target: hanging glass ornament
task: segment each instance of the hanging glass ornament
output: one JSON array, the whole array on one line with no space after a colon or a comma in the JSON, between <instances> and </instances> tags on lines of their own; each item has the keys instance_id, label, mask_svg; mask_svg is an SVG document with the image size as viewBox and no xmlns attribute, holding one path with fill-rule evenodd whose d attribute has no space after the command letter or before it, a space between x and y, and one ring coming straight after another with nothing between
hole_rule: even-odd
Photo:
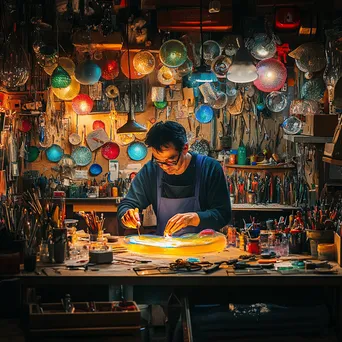
<instances>
[{"instance_id":1,"label":"hanging glass ornament","mask_svg":"<svg viewBox=\"0 0 342 342\"><path fill-rule=\"evenodd\" d=\"M253 36L253 38L248 39L246 43L246 47L248 48L250 52L253 57L259 60L263 60L265 59L272 58L275 54L277 50L276 47L275 37L270 37L265 33L258 33Z\"/></svg>"},{"instance_id":2,"label":"hanging glass ornament","mask_svg":"<svg viewBox=\"0 0 342 342\"><path fill-rule=\"evenodd\" d=\"M188 59L187 50L185 46L181 41L177 40L169 40L162 44L162 45L159 51L160 55L160 59L163 64L168 67L172 68L176 68L180 66Z\"/></svg>"},{"instance_id":3,"label":"hanging glass ornament","mask_svg":"<svg viewBox=\"0 0 342 342\"><path fill-rule=\"evenodd\" d=\"M228 70L231 64L232 64L232 60L228 57L223 55L220 55L213 60L211 67L211 69L215 75L219 78L225 78L228 72Z\"/></svg>"},{"instance_id":4,"label":"hanging glass ornament","mask_svg":"<svg viewBox=\"0 0 342 342\"><path fill-rule=\"evenodd\" d=\"M133 63L133 59L136 53L130 51L130 74L129 76L128 63L128 52L126 51L121 55L120 65L122 73L128 78L131 78L132 80L136 79L140 79L144 77L145 75L142 74L137 71L134 67Z\"/></svg>"},{"instance_id":5,"label":"hanging glass ornament","mask_svg":"<svg viewBox=\"0 0 342 342\"><path fill-rule=\"evenodd\" d=\"M195 111L195 116L198 122L202 123L203 124L209 123L213 118L214 114L213 110L209 105L205 105L203 104L199 106L198 106Z\"/></svg>"},{"instance_id":6,"label":"hanging glass ornament","mask_svg":"<svg viewBox=\"0 0 342 342\"><path fill-rule=\"evenodd\" d=\"M52 87L57 88L64 88L68 87L71 83L71 78L69 74L65 71L65 69L60 66L56 66L58 67L53 71L52 75L51 82Z\"/></svg>"},{"instance_id":7,"label":"hanging glass ornament","mask_svg":"<svg viewBox=\"0 0 342 342\"><path fill-rule=\"evenodd\" d=\"M183 77L191 73L193 68L193 64L191 60L188 58L182 65L177 68L176 72L178 76Z\"/></svg>"},{"instance_id":8,"label":"hanging glass ornament","mask_svg":"<svg viewBox=\"0 0 342 342\"><path fill-rule=\"evenodd\" d=\"M282 88L286 80L287 76L287 72L286 68L283 63L273 58L260 61L256 66L258 77L254 82L254 85L260 90L264 92L269 92L276 91Z\"/></svg>"},{"instance_id":9,"label":"hanging glass ornament","mask_svg":"<svg viewBox=\"0 0 342 342\"><path fill-rule=\"evenodd\" d=\"M71 83L68 87L64 88L52 88L53 93L60 99L62 100L69 101L75 98L78 94L80 90L80 85L76 80L74 76L71 76Z\"/></svg>"},{"instance_id":10,"label":"hanging glass ornament","mask_svg":"<svg viewBox=\"0 0 342 342\"><path fill-rule=\"evenodd\" d=\"M30 70L29 63L26 53L23 47L20 43L15 33L11 33L8 39L3 48L3 57L0 61L0 85L6 88L13 88L22 86L26 83L28 79L30 74Z\"/></svg>"},{"instance_id":11,"label":"hanging glass ornament","mask_svg":"<svg viewBox=\"0 0 342 342\"><path fill-rule=\"evenodd\" d=\"M38 53L36 54L36 58L39 65L44 68L47 67L51 67L56 64L58 63L58 54L56 50L56 49L51 46L50 46L45 45L40 48Z\"/></svg>"},{"instance_id":12,"label":"hanging glass ornament","mask_svg":"<svg viewBox=\"0 0 342 342\"><path fill-rule=\"evenodd\" d=\"M154 70L155 66L155 59L153 55L148 51L139 51L133 58L133 65L136 71L137 71L141 74L145 75L149 74Z\"/></svg>"},{"instance_id":13,"label":"hanging glass ornament","mask_svg":"<svg viewBox=\"0 0 342 342\"><path fill-rule=\"evenodd\" d=\"M211 65L212 61L219 56L220 56L221 52L221 48L219 44L216 41L212 40L208 40L203 43L203 57L207 65ZM202 45L200 48L200 56L202 53Z\"/></svg>"},{"instance_id":14,"label":"hanging glass ornament","mask_svg":"<svg viewBox=\"0 0 342 342\"><path fill-rule=\"evenodd\" d=\"M101 68L95 63L92 60L88 59L79 64L76 68L75 71L75 75L76 79L80 84L87 85L92 85L98 82L101 76Z\"/></svg>"},{"instance_id":15,"label":"hanging glass ornament","mask_svg":"<svg viewBox=\"0 0 342 342\"><path fill-rule=\"evenodd\" d=\"M81 115L85 115L89 114L92 110L93 108L94 102L88 95L84 94L78 94L72 101L72 105L73 109L77 114Z\"/></svg>"},{"instance_id":16,"label":"hanging glass ornament","mask_svg":"<svg viewBox=\"0 0 342 342\"><path fill-rule=\"evenodd\" d=\"M162 66L159 70L157 74L157 78L160 83L164 85L168 85L176 83L175 77L175 73L174 69L172 69L166 66Z\"/></svg>"},{"instance_id":17,"label":"hanging glass ornament","mask_svg":"<svg viewBox=\"0 0 342 342\"><path fill-rule=\"evenodd\" d=\"M106 60L104 64L103 64L101 68L102 72L102 78L106 80L112 80L116 78L119 74L119 66L117 61L115 60Z\"/></svg>"},{"instance_id":18,"label":"hanging glass ornament","mask_svg":"<svg viewBox=\"0 0 342 342\"><path fill-rule=\"evenodd\" d=\"M57 63L52 65L53 66L45 67L44 66L44 70L48 75L52 75L53 72L58 65L60 66L71 76L73 76L75 73L75 64L70 58L66 57L60 57L58 60L58 64Z\"/></svg>"}]
</instances>

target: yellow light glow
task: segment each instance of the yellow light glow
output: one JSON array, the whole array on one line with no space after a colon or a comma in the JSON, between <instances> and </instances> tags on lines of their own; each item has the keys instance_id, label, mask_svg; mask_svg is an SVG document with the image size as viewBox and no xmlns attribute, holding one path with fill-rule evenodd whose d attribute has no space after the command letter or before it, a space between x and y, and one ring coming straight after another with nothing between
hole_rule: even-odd
<instances>
[{"instance_id":1,"label":"yellow light glow","mask_svg":"<svg viewBox=\"0 0 342 342\"><path fill-rule=\"evenodd\" d=\"M170 236L166 237L150 235L140 235L142 236L134 235L125 237L124 242L128 250L132 252L147 254L174 255L186 256L207 253L218 252L223 250L226 246L227 242L225 237L222 233L214 232L208 235L196 234L187 234L180 237L172 237Z\"/></svg>"}]
</instances>

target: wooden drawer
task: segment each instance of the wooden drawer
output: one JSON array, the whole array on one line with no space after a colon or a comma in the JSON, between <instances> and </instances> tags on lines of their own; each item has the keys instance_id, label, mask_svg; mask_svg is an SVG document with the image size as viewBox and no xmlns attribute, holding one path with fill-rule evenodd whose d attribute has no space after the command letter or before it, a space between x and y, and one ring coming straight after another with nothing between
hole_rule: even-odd
<instances>
[{"instance_id":1,"label":"wooden drawer","mask_svg":"<svg viewBox=\"0 0 342 342\"><path fill-rule=\"evenodd\" d=\"M97 310L96 312L88 312L87 302L74 302L75 312L71 313L64 312L63 307L61 303L52 303L42 304L43 313L38 312L36 304L29 304L29 314L28 331L29 335L38 335L51 336L56 334L60 336L80 336L94 333L108 335L124 335L126 336L139 335L140 329L140 311L135 302L129 302L136 307L134 311L111 311L112 304L117 304L120 302L95 302Z\"/></svg>"}]
</instances>

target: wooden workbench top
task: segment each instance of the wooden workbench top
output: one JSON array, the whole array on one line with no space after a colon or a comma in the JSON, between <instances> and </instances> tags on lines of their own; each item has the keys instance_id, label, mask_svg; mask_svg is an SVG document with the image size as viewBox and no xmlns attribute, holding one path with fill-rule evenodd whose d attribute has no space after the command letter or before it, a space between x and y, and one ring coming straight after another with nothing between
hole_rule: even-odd
<instances>
[{"instance_id":1,"label":"wooden workbench top","mask_svg":"<svg viewBox=\"0 0 342 342\"><path fill-rule=\"evenodd\" d=\"M281 274L275 270L267 270L267 274L255 274L245 275L235 274L232 268L226 266L211 274L206 274L202 271L192 272L184 272L173 274L163 274L143 276L138 276L134 270L135 267L154 266L159 267L168 266L170 262L174 262L178 257L168 257L140 255L127 252L114 255L114 262L124 259L129 259L136 262L129 264L116 263L107 265L100 265L93 267L97 270L69 270L63 265L51 264L39 265L36 273L27 273L23 272L17 275L25 285L52 284L56 285L61 284L112 284L164 286L243 286L245 285L262 286L267 284L268 286L301 285L317 286L332 285L342 286L342 270L337 264L333 263L337 271L337 274L314 274L311 270L305 273L295 274ZM212 253L198 258L202 261L217 262L238 258L241 255L246 253L234 248L229 248L224 251L219 253ZM286 266L290 265L289 261L280 261L276 265ZM302 256L293 256L296 258L311 258ZM142 263L138 261L151 261L147 263ZM42 273L43 268L46 274Z\"/></svg>"}]
</instances>

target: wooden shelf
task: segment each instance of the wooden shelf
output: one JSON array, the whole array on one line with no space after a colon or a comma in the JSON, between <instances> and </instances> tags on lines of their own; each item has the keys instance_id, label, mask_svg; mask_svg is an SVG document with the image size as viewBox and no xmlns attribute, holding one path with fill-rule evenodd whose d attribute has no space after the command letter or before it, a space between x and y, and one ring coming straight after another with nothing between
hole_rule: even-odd
<instances>
[{"instance_id":1,"label":"wooden shelf","mask_svg":"<svg viewBox=\"0 0 342 342\"><path fill-rule=\"evenodd\" d=\"M315 143L319 144L323 144L332 142L333 137L322 137L303 135L286 135L286 133L283 137L285 140L290 141L296 143L304 143L311 144L309 143L315 144Z\"/></svg>"},{"instance_id":2,"label":"wooden shelf","mask_svg":"<svg viewBox=\"0 0 342 342\"><path fill-rule=\"evenodd\" d=\"M329 157L325 157L325 155L322 159L323 162L339 166L342 166L342 160L334 159Z\"/></svg>"},{"instance_id":3,"label":"wooden shelf","mask_svg":"<svg viewBox=\"0 0 342 342\"><path fill-rule=\"evenodd\" d=\"M287 205L283 205L274 203L275 204L272 203L268 204L233 204L232 206L232 210L235 211L286 211L297 210L301 208Z\"/></svg>"},{"instance_id":4,"label":"wooden shelf","mask_svg":"<svg viewBox=\"0 0 342 342\"><path fill-rule=\"evenodd\" d=\"M239 165L235 164L233 165L227 164L224 166L228 168L245 169L266 170L277 170L290 169L294 169L295 167L295 166L291 164L277 165L261 165L263 164L255 165Z\"/></svg>"}]
</instances>

